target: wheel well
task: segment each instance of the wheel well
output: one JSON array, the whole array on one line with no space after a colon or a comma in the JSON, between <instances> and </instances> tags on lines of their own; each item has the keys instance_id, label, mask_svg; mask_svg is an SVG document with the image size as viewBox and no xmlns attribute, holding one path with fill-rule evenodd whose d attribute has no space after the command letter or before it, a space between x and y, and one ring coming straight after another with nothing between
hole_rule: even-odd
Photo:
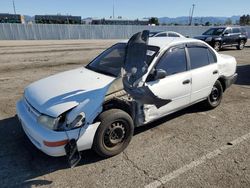
<instances>
[{"instance_id":1,"label":"wheel well","mask_svg":"<svg viewBox=\"0 0 250 188\"><path fill-rule=\"evenodd\" d=\"M225 79L221 77L217 80L220 81L221 84L223 89L223 93L226 89L226 86Z\"/></svg>"},{"instance_id":2,"label":"wheel well","mask_svg":"<svg viewBox=\"0 0 250 188\"><path fill-rule=\"evenodd\" d=\"M219 42L221 45L221 40L213 40L213 45L217 42Z\"/></svg>"},{"instance_id":3,"label":"wheel well","mask_svg":"<svg viewBox=\"0 0 250 188\"><path fill-rule=\"evenodd\" d=\"M103 104L103 110L102 112L112 109L119 109L125 111L127 113L133 118L134 114L133 116L133 109L131 103L129 103L129 102L118 99L113 99Z\"/></svg>"},{"instance_id":4,"label":"wheel well","mask_svg":"<svg viewBox=\"0 0 250 188\"><path fill-rule=\"evenodd\" d=\"M246 38L239 38L238 41L238 43L243 40L246 44L247 40Z\"/></svg>"}]
</instances>

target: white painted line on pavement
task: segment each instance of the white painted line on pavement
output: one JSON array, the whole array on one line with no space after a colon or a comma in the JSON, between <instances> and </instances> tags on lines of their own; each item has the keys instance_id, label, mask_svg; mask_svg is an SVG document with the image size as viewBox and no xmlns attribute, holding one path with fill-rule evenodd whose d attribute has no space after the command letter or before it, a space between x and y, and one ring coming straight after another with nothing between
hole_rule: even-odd
<instances>
[{"instance_id":1,"label":"white painted line on pavement","mask_svg":"<svg viewBox=\"0 0 250 188\"><path fill-rule=\"evenodd\" d=\"M225 145L201 157L195 161L192 162L170 173L156 180L145 186L145 188L156 188L167 183L168 182L174 179L188 171L204 163L208 160L214 158L220 154L224 151L229 149L245 141L250 138L250 133L248 133L228 143L231 143L226 145Z\"/></svg>"}]
</instances>

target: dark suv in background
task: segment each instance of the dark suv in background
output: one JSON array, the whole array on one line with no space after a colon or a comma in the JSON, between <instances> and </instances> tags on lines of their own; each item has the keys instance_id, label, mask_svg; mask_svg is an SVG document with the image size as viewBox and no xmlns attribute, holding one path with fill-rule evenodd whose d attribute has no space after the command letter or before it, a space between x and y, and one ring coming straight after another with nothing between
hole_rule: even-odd
<instances>
[{"instance_id":1,"label":"dark suv in background","mask_svg":"<svg viewBox=\"0 0 250 188\"><path fill-rule=\"evenodd\" d=\"M236 46L238 50L242 50L243 49L248 38L248 34L245 29L246 28L238 27L214 27L216 28L211 28L205 32L200 36L198 36L194 37L194 38L202 40L206 42L210 45L217 51L218 51L222 48L228 46Z\"/></svg>"}]
</instances>

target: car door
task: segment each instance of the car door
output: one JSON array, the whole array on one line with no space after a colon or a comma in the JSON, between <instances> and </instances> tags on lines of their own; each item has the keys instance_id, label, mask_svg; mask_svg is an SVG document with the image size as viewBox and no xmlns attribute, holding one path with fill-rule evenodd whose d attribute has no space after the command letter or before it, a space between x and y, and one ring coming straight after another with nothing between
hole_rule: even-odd
<instances>
[{"instance_id":1,"label":"car door","mask_svg":"<svg viewBox=\"0 0 250 188\"><path fill-rule=\"evenodd\" d=\"M232 38L231 34L232 36L232 29L231 28L227 28L223 33L222 38L222 45L231 45L233 41Z\"/></svg>"},{"instance_id":2,"label":"car door","mask_svg":"<svg viewBox=\"0 0 250 188\"><path fill-rule=\"evenodd\" d=\"M211 92L212 88L214 84L218 78L219 75L217 61L215 53L208 47L204 44L190 44L188 45L187 45L189 60L191 72L192 80L192 82L191 103L193 103L203 99L207 97Z\"/></svg>"},{"instance_id":3,"label":"car door","mask_svg":"<svg viewBox=\"0 0 250 188\"><path fill-rule=\"evenodd\" d=\"M189 104L190 103L191 87L191 73L188 69L187 62L186 53L184 45L180 46L173 47L166 51L154 68L154 70L162 70L166 71L167 75L165 78L159 79L155 79L149 75L148 79L146 81L145 85L157 96L162 99L169 100L169 103L159 108L155 108L149 105L145 105L145 109L146 119L155 119L153 118L165 115L174 111Z\"/></svg>"},{"instance_id":4,"label":"car door","mask_svg":"<svg viewBox=\"0 0 250 188\"><path fill-rule=\"evenodd\" d=\"M232 31L232 36L231 34L232 40L232 44L238 44L239 40L239 37L241 34L240 28L233 28Z\"/></svg>"}]
</instances>

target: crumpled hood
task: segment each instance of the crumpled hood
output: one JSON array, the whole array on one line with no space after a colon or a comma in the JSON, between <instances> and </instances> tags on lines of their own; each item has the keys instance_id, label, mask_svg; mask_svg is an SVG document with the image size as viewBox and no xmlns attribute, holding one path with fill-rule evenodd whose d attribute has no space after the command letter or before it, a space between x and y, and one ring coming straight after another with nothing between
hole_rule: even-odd
<instances>
[{"instance_id":1,"label":"crumpled hood","mask_svg":"<svg viewBox=\"0 0 250 188\"><path fill-rule=\"evenodd\" d=\"M37 110L41 113L54 117L57 117L64 112L73 108L83 101L87 98L95 96L98 97L103 97L107 91L109 85L115 78L101 74L95 72L88 69L82 67L77 69L72 70L57 74L35 82L29 85L25 90L25 97L28 102Z\"/></svg>"}]
</instances>

